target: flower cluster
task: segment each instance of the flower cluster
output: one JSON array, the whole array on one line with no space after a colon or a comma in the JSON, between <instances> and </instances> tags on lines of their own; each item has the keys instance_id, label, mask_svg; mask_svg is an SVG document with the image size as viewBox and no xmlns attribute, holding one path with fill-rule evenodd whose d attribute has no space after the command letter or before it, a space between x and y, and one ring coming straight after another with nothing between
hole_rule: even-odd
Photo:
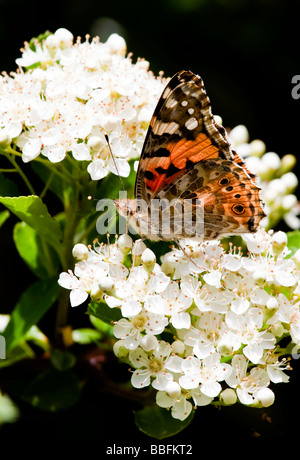
<instances>
[{"instance_id":1,"label":"flower cluster","mask_svg":"<svg viewBox=\"0 0 300 460\"><path fill-rule=\"evenodd\" d=\"M61 273L59 280L60 285L71 290L70 298L72 307L78 305L89 297L97 301L105 301L110 308L119 308L123 317L114 324L114 334L117 339L114 348L115 354L129 363L133 369L131 381L134 388L143 388L150 385L157 390L157 405L171 409L172 417L184 420L191 412L193 407L210 404L233 404L238 401L245 405L268 406L274 402L274 394L269 386L281 382L287 382L289 378L285 371L289 370L288 360L284 356L288 352L278 347L281 338L289 336L294 344L300 347L300 257L298 253L291 257L285 233L260 230L255 234L242 236L248 252L244 255L241 248L229 246L228 250L217 240L201 243L190 240L183 240L184 254L181 249L174 248L162 257L161 264L157 263L154 253L139 239L133 243L129 235L122 235L111 245L95 244L93 248L76 244L72 254L78 259L73 272ZM125 258L132 260L129 270L123 263ZM164 340L159 336L164 331Z\"/></svg>"},{"instance_id":2,"label":"flower cluster","mask_svg":"<svg viewBox=\"0 0 300 460\"><path fill-rule=\"evenodd\" d=\"M105 136L107 132L120 176L127 177L130 171L128 160L139 156L149 122L155 106L166 82L160 77L156 78L148 69L149 65L147 61L139 59L134 65L130 57L126 55L126 44L123 38L113 33L104 44L97 37L90 42L89 37L83 42L79 39L73 45L73 36L67 29L59 29L41 42L26 44L21 58L16 60L20 70L10 75L6 74L0 77L0 142L8 145L13 141L21 151L23 161L28 162L42 155L54 163L62 161L69 151L77 161L88 161L88 171L92 180L99 180L110 172L117 173Z\"/></svg>"},{"instance_id":3,"label":"flower cluster","mask_svg":"<svg viewBox=\"0 0 300 460\"><path fill-rule=\"evenodd\" d=\"M291 229L300 229L300 209L297 197L294 193L298 185L298 177L291 171L297 162L295 156L291 154L287 154L280 158L278 154L274 152L267 152L264 142L258 139L249 142L249 134L247 128L243 125L238 125L229 131L229 138L233 148L244 158L249 170L257 175L262 189L262 197L266 205L266 212L267 216L264 223L266 228L274 228L282 218Z\"/></svg>"}]
</instances>

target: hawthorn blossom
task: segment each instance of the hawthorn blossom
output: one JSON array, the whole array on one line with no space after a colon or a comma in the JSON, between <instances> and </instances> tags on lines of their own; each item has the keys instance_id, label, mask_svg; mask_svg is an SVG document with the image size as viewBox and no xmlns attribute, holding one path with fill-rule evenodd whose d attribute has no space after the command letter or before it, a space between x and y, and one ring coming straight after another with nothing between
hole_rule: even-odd
<instances>
[{"instance_id":1,"label":"hawthorn blossom","mask_svg":"<svg viewBox=\"0 0 300 460\"><path fill-rule=\"evenodd\" d=\"M120 339L124 339L123 343L125 347L131 350L135 349L142 344L143 333L151 335L157 335L163 332L168 323L168 319L164 315L148 312L143 308L141 312L137 315L129 319L123 318L116 322L114 328L114 336Z\"/></svg>"},{"instance_id":2,"label":"hawthorn blossom","mask_svg":"<svg viewBox=\"0 0 300 460\"><path fill-rule=\"evenodd\" d=\"M269 349L274 348L276 340L272 333L265 331L261 331L263 324L263 317L262 312L259 308L253 307L243 314L237 314L232 311L226 312L225 319L226 323L231 330L237 344L235 348L237 351L241 345L246 345L243 349L243 353L252 363L256 364L261 358L265 349Z\"/></svg>"},{"instance_id":3,"label":"hawthorn blossom","mask_svg":"<svg viewBox=\"0 0 300 460\"><path fill-rule=\"evenodd\" d=\"M248 374L247 370L248 366L248 362L245 356L237 354L233 357L232 362L232 371L230 375L225 379L227 384L232 388L236 388L237 395L241 403L248 405L251 405L259 401L257 395L260 390L266 388L269 384L269 380L267 372L265 369L258 367L253 367Z\"/></svg>"},{"instance_id":4,"label":"hawthorn blossom","mask_svg":"<svg viewBox=\"0 0 300 460\"><path fill-rule=\"evenodd\" d=\"M201 360L192 356L187 357L182 363L182 370L184 374L179 380L180 385L185 389L190 389L197 388L200 383L200 389L203 394L209 397L214 397L218 395L222 389L222 388L219 382L225 380L232 370L230 365L225 363L220 363L221 355L218 353L214 353Z\"/></svg>"},{"instance_id":5,"label":"hawthorn blossom","mask_svg":"<svg viewBox=\"0 0 300 460\"><path fill-rule=\"evenodd\" d=\"M150 63L140 58L135 64L126 53L126 44L123 38L113 33L104 44L96 37L90 41L88 36L83 43L79 37L74 44L73 35L67 30L61 28L43 40L25 44L22 57L15 60L22 70L0 78L0 127L3 135L14 142L22 153L23 162L30 162L40 155L47 158L52 163L59 163L69 154L77 161L86 161L88 171L92 180L102 179L110 172L126 177L131 172L128 160L139 157L149 122L158 99L167 81L160 77L156 78L148 69ZM111 156L110 150L105 138L107 133L115 160Z\"/></svg>"},{"instance_id":6,"label":"hawthorn blossom","mask_svg":"<svg viewBox=\"0 0 300 460\"><path fill-rule=\"evenodd\" d=\"M183 421L189 416L193 409L193 406L204 406L210 404L214 398L204 395L199 388L195 389L185 390L181 389L180 385L176 382L172 382L167 385L166 391L158 391L156 397L156 402L158 406L165 408L171 408L171 413L173 418ZM174 385L178 388L178 392L174 392ZM190 399L193 401L194 405L188 400Z\"/></svg>"},{"instance_id":7,"label":"hawthorn blossom","mask_svg":"<svg viewBox=\"0 0 300 460\"><path fill-rule=\"evenodd\" d=\"M286 359L281 359L276 347L282 336L290 334L290 339L299 344L299 316L298 288L300 281L300 265L296 255L289 258L285 233L261 230L244 238L249 252L245 256L241 249L230 246L226 251L221 242L198 243L186 241L186 247L190 250L188 263L186 254L173 247L159 262L154 254L141 239L133 242L129 235L120 235L114 244L95 244L93 249L80 244L74 247L73 254L78 260L73 271L61 274L60 284L71 290L71 305L86 301L89 296L97 302L105 302L112 308L120 308L122 318L114 324L113 329L116 340L114 350L119 359L125 359L132 367L131 383L136 389L150 385L157 390L157 405L170 408L173 417L183 420L190 414L194 407L213 403L218 399L221 404L234 404L237 400L243 404L269 406L274 400L274 394L268 387L269 383L288 382L289 378L286 373L290 368ZM126 256L127 268L122 264Z\"/></svg>"},{"instance_id":8,"label":"hawthorn blossom","mask_svg":"<svg viewBox=\"0 0 300 460\"><path fill-rule=\"evenodd\" d=\"M153 387L158 390L164 390L169 382L173 381L173 376L170 370L179 370L178 362L174 364L174 359L170 356L172 349L169 343L162 341L158 343L158 347L149 354L139 347L129 353L129 360L136 369L133 374L131 380L132 385L136 388L142 388L149 385L151 383ZM150 381L152 377L154 380Z\"/></svg>"}]
</instances>

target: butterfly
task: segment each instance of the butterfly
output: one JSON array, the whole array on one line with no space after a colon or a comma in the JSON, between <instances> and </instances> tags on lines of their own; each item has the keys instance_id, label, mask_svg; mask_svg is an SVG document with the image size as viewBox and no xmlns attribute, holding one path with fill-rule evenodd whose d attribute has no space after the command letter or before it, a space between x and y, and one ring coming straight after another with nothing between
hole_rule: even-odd
<instances>
[{"instance_id":1,"label":"butterfly","mask_svg":"<svg viewBox=\"0 0 300 460\"><path fill-rule=\"evenodd\" d=\"M235 151L231 149L225 128L217 123L211 111L211 105L201 77L189 71L182 70L174 75L167 84L156 106L147 132L138 166L135 187L135 199L114 200L119 214L127 217L130 226L143 237L153 240L173 241L182 238L193 238L204 241L229 235L255 232L261 220L265 215L255 175L248 170L244 162Z\"/></svg>"}]
</instances>

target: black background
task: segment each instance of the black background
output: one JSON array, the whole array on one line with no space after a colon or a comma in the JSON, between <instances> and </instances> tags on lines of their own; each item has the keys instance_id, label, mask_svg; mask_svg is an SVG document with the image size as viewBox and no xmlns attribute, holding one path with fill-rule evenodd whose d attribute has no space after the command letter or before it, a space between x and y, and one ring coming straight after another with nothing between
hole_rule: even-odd
<instances>
[{"instance_id":1,"label":"black background","mask_svg":"<svg viewBox=\"0 0 300 460\"><path fill-rule=\"evenodd\" d=\"M244 123L249 130L251 139L260 138L265 142L268 151L275 151L281 156L288 153L298 156L299 142L300 100L294 100L291 95L293 75L300 74L299 29L300 6L299 1L267 0L156 0L148 1L54 0L50 2L14 0L0 0L0 42L1 70L12 71L16 68L15 59L20 56L20 49L24 42L48 29L53 32L60 27L68 28L74 36L99 35L104 42L110 33L119 32L126 39L128 51L133 53L133 60L143 57L150 62L150 69L156 74L163 69L167 77L182 69L188 69L201 75L212 103L213 112L222 116L224 125L230 127ZM156 441L148 438L138 431L133 422L131 404L115 398L108 398L106 405L101 397L91 398L87 395L79 407L62 413L43 415L35 411L29 412L27 418L14 426L4 426L0 432L2 440L14 434L19 436L32 434L44 439L93 439L99 441L99 454L103 453L106 445L116 444L137 445ZM263 439L275 440L279 437L293 439L298 429L298 421L292 421L293 414L299 413L299 364L295 362L290 385L283 384L275 385L276 404L266 412L272 418L272 423L267 422L263 412L244 408L229 408L219 411L211 407L199 408L194 423L182 433L163 443L178 443L193 444L195 453L199 453L199 438L202 442L213 439L226 440L230 443L236 443L237 438L256 444ZM16 289L16 266L10 267L7 261L5 269L2 262L1 279L6 279L2 294L2 311L9 311L11 299L13 304L30 278L23 263L19 261L21 272ZM10 242L2 240L1 249L6 261L14 260L15 250ZM75 315L85 315L80 307ZM253 436L253 432L260 432L260 437Z\"/></svg>"}]
</instances>

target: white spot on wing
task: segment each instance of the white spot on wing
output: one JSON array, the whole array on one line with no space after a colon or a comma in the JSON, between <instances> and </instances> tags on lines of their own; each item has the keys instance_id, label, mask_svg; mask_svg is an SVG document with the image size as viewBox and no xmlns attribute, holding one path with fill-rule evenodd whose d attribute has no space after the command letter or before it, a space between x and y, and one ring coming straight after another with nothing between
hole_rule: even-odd
<instances>
[{"instance_id":1,"label":"white spot on wing","mask_svg":"<svg viewBox=\"0 0 300 460\"><path fill-rule=\"evenodd\" d=\"M176 106L177 104L177 103L176 99L171 98L167 100L166 105L167 108L172 108Z\"/></svg>"},{"instance_id":2,"label":"white spot on wing","mask_svg":"<svg viewBox=\"0 0 300 460\"><path fill-rule=\"evenodd\" d=\"M198 122L195 117L192 117L190 118L186 121L185 126L188 130L193 130L198 127Z\"/></svg>"},{"instance_id":3,"label":"white spot on wing","mask_svg":"<svg viewBox=\"0 0 300 460\"><path fill-rule=\"evenodd\" d=\"M181 105L184 107L188 105L188 101L185 100L181 102Z\"/></svg>"},{"instance_id":4,"label":"white spot on wing","mask_svg":"<svg viewBox=\"0 0 300 460\"><path fill-rule=\"evenodd\" d=\"M154 134L161 135L165 133L172 134L174 134L179 128L179 127L178 123L173 122L167 123L159 122L161 123L157 124L153 130Z\"/></svg>"}]
</instances>

